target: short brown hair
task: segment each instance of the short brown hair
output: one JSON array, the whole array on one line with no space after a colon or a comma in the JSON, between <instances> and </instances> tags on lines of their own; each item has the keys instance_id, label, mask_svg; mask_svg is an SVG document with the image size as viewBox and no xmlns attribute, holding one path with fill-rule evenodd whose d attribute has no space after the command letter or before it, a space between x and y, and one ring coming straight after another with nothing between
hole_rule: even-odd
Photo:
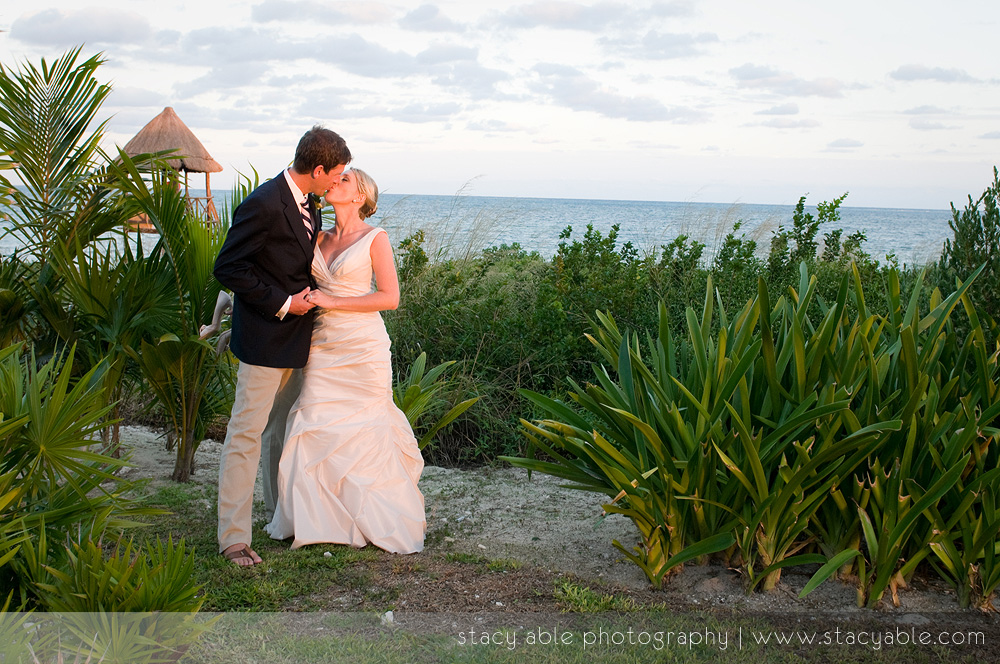
<instances>
[{"instance_id":1,"label":"short brown hair","mask_svg":"<svg viewBox=\"0 0 1000 664\"><path fill-rule=\"evenodd\" d=\"M296 172L302 174L310 174L317 166L321 166L328 172L339 165L346 165L351 161L352 156L343 138L336 133L319 125L316 125L302 136L296 148L293 167Z\"/></svg>"}]
</instances>

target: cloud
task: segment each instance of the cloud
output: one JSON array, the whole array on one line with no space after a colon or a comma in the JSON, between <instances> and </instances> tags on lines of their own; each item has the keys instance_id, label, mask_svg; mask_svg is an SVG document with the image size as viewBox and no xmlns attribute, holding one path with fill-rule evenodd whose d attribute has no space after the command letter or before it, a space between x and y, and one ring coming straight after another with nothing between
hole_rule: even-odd
<instances>
[{"instance_id":1,"label":"cloud","mask_svg":"<svg viewBox=\"0 0 1000 664\"><path fill-rule=\"evenodd\" d=\"M921 105L923 106L916 107L903 111L904 114L911 115L947 114L949 112L944 109L936 106L926 105Z\"/></svg>"},{"instance_id":2,"label":"cloud","mask_svg":"<svg viewBox=\"0 0 1000 664\"><path fill-rule=\"evenodd\" d=\"M493 119L468 122L466 126L470 129L490 133L506 133L523 131L523 128L514 126L506 122Z\"/></svg>"},{"instance_id":3,"label":"cloud","mask_svg":"<svg viewBox=\"0 0 1000 664\"><path fill-rule=\"evenodd\" d=\"M234 28L212 27L195 30L183 35L177 44L170 47L169 51L154 49L138 49L132 54L138 58L159 62L169 59L172 63L204 67L210 65L214 68L225 68L231 65L239 66L246 63L284 62L295 46L283 38L277 38L265 31L251 26Z\"/></svg>"},{"instance_id":4,"label":"cloud","mask_svg":"<svg viewBox=\"0 0 1000 664\"><path fill-rule=\"evenodd\" d=\"M956 127L945 125L944 123L924 118L914 118L910 120L909 125L913 129L921 131L931 131L948 129L952 129Z\"/></svg>"},{"instance_id":5,"label":"cloud","mask_svg":"<svg viewBox=\"0 0 1000 664\"><path fill-rule=\"evenodd\" d=\"M624 16L630 9L626 6L618 3L604 2L588 6L577 3L557 0L545 0L511 8L500 17L500 23L509 27L529 29L539 27L578 30L593 32L603 32L610 23L624 22Z\"/></svg>"},{"instance_id":6,"label":"cloud","mask_svg":"<svg viewBox=\"0 0 1000 664\"><path fill-rule=\"evenodd\" d=\"M827 149L834 151L840 151L863 147L864 143L856 139L844 138L839 138L827 144Z\"/></svg>"},{"instance_id":7,"label":"cloud","mask_svg":"<svg viewBox=\"0 0 1000 664\"><path fill-rule=\"evenodd\" d=\"M694 1L686 0L671 2L655 2L649 7L648 12L653 15L664 17L675 17L690 16L695 13Z\"/></svg>"},{"instance_id":8,"label":"cloud","mask_svg":"<svg viewBox=\"0 0 1000 664\"><path fill-rule=\"evenodd\" d=\"M994 132L989 132L981 135L977 138L983 139L992 140L1000 140L1000 131L992 131Z\"/></svg>"},{"instance_id":9,"label":"cloud","mask_svg":"<svg viewBox=\"0 0 1000 664\"><path fill-rule=\"evenodd\" d=\"M604 45L612 47L619 51L641 59L670 59L695 56L704 53L703 45L720 42L718 36L713 33L690 34L680 33L664 33L653 30L648 32L638 43L631 35L613 38L604 38L599 41Z\"/></svg>"},{"instance_id":10,"label":"cloud","mask_svg":"<svg viewBox=\"0 0 1000 664\"><path fill-rule=\"evenodd\" d=\"M423 103L412 103L396 107L375 104L365 105L354 104L344 100L346 96L334 91L328 91L328 97L311 100L310 104L302 106L302 111L314 113L320 108L323 116L337 120L383 117L400 122L412 123L445 122L452 120L454 115L462 111L462 106L454 102L448 102L427 104Z\"/></svg>"},{"instance_id":11,"label":"cloud","mask_svg":"<svg viewBox=\"0 0 1000 664\"><path fill-rule=\"evenodd\" d=\"M344 87L332 86L309 89L308 94L300 95L294 95L300 102L291 115L298 117L309 117L317 115L338 119L366 117L365 113L371 113L369 100L362 97L359 90ZM287 104L288 97L287 92L285 96Z\"/></svg>"},{"instance_id":12,"label":"cloud","mask_svg":"<svg viewBox=\"0 0 1000 664\"><path fill-rule=\"evenodd\" d=\"M818 121L811 119L773 118L759 123L760 126L782 129L809 128L820 126Z\"/></svg>"},{"instance_id":13,"label":"cloud","mask_svg":"<svg viewBox=\"0 0 1000 664\"><path fill-rule=\"evenodd\" d=\"M122 107L135 107L164 106L168 105L168 98L159 92L143 88L119 86L115 86L112 91L108 99L109 103Z\"/></svg>"},{"instance_id":14,"label":"cloud","mask_svg":"<svg viewBox=\"0 0 1000 664\"><path fill-rule=\"evenodd\" d=\"M779 116L756 123L759 126L782 129L810 128L820 126L819 122L813 119L786 117L799 114L799 105L793 102L789 102L755 112L755 115L774 116Z\"/></svg>"},{"instance_id":15,"label":"cloud","mask_svg":"<svg viewBox=\"0 0 1000 664\"><path fill-rule=\"evenodd\" d=\"M86 9L63 11L56 9L49 9L17 19L11 27L11 37L23 42L48 46L64 46L84 44L141 44L149 38L153 31L148 21L141 15L126 11L113 10L108 8L91 7Z\"/></svg>"},{"instance_id":16,"label":"cloud","mask_svg":"<svg viewBox=\"0 0 1000 664\"><path fill-rule=\"evenodd\" d=\"M432 65L460 61L476 61L478 56L478 49L456 45L446 45L441 44L434 45L417 54L416 61L421 64L428 64Z\"/></svg>"},{"instance_id":17,"label":"cloud","mask_svg":"<svg viewBox=\"0 0 1000 664\"><path fill-rule=\"evenodd\" d=\"M532 69L538 78L528 86L533 91L560 105L579 111L591 111L607 117L646 122L663 121L678 123L698 122L707 118L704 112L684 107L668 108L657 100L649 97L628 97L603 87L575 68L562 65L542 63Z\"/></svg>"},{"instance_id":18,"label":"cloud","mask_svg":"<svg viewBox=\"0 0 1000 664\"><path fill-rule=\"evenodd\" d=\"M393 14L390 8L378 2L352 3L340 3L334 4L312 0L295 1L291 0L267 0L253 6L251 12L251 19L260 22L286 22L305 21L335 26L352 25L360 23L365 24L388 23L391 19Z\"/></svg>"},{"instance_id":19,"label":"cloud","mask_svg":"<svg viewBox=\"0 0 1000 664\"><path fill-rule=\"evenodd\" d=\"M478 53L477 49L454 45L435 45L414 56L398 51L392 51L380 45L368 41L357 35L352 35L336 44L335 54L327 63L349 73L370 78L384 78L405 77L417 74L428 77L434 84L448 88L457 88L476 100L494 95L496 83L509 79L509 73L484 67L477 62Z\"/></svg>"},{"instance_id":20,"label":"cloud","mask_svg":"<svg viewBox=\"0 0 1000 664\"><path fill-rule=\"evenodd\" d=\"M888 75L892 78L901 81L914 81L929 80L948 83L961 82L973 82L977 81L962 69L946 69L938 67L929 67L921 65L909 64L900 67Z\"/></svg>"},{"instance_id":21,"label":"cloud","mask_svg":"<svg viewBox=\"0 0 1000 664\"><path fill-rule=\"evenodd\" d=\"M389 112L391 118L398 121L413 123L423 123L437 121L446 121L451 120L453 116L461 110L461 105L451 102L449 103L427 104L411 104Z\"/></svg>"},{"instance_id":22,"label":"cloud","mask_svg":"<svg viewBox=\"0 0 1000 664\"><path fill-rule=\"evenodd\" d=\"M794 115L799 113L799 108L797 104L793 102L786 103L756 112L757 115Z\"/></svg>"},{"instance_id":23,"label":"cloud","mask_svg":"<svg viewBox=\"0 0 1000 664\"><path fill-rule=\"evenodd\" d=\"M465 32L464 26L451 20L443 14L439 8L433 5L425 4L405 15L400 21L400 26L407 29L419 31L442 32Z\"/></svg>"},{"instance_id":24,"label":"cloud","mask_svg":"<svg viewBox=\"0 0 1000 664\"><path fill-rule=\"evenodd\" d=\"M208 92L242 91L248 87L262 84L269 69L268 65L258 62L251 62L236 62L222 63L214 67L206 74L191 80L178 82L174 87L176 93L184 97L191 97Z\"/></svg>"},{"instance_id":25,"label":"cloud","mask_svg":"<svg viewBox=\"0 0 1000 664\"><path fill-rule=\"evenodd\" d=\"M673 2L653 2L646 6L640 6L616 0L608 0L591 4L564 0L540 0L512 7L496 18L499 25L516 29L544 28L581 31L602 34L607 34L609 27L630 29L643 28L654 18L672 19L694 15L696 5L690 0L681 0ZM671 43L663 44L667 53L671 52ZM622 44L635 44L637 36ZM651 57L679 57L674 55L650 56ZM710 40L718 40L714 35L710 35ZM666 35L668 43L673 35ZM703 36L689 36L696 40Z\"/></svg>"},{"instance_id":26,"label":"cloud","mask_svg":"<svg viewBox=\"0 0 1000 664\"><path fill-rule=\"evenodd\" d=\"M438 67L438 73L431 79L434 84L447 88L457 88L464 92L474 99L482 99L494 96L496 84L510 79L510 75L503 71L484 67L476 62L461 61L444 67Z\"/></svg>"},{"instance_id":27,"label":"cloud","mask_svg":"<svg viewBox=\"0 0 1000 664\"><path fill-rule=\"evenodd\" d=\"M330 57L326 61L331 65L353 74L373 78L405 77L419 71L421 67L414 56L398 51L392 51L378 44L370 42L355 34L333 41Z\"/></svg>"},{"instance_id":28,"label":"cloud","mask_svg":"<svg viewBox=\"0 0 1000 664\"><path fill-rule=\"evenodd\" d=\"M748 63L729 70L741 87L760 89L787 96L818 96L834 98L843 96L842 90L845 84L831 78L822 78L811 80L802 79L785 72L781 72L769 67Z\"/></svg>"}]
</instances>

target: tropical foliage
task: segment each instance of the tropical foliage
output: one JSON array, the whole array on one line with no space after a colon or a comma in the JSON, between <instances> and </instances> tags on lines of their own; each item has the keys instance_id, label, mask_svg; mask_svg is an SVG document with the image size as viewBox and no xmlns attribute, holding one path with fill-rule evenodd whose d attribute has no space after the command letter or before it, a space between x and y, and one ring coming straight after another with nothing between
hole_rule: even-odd
<instances>
[{"instance_id":1,"label":"tropical foliage","mask_svg":"<svg viewBox=\"0 0 1000 664\"><path fill-rule=\"evenodd\" d=\"M998 182L960 211L952 207L954 239L946 243L940 262L918 269L867 256L862 232L845 237L836 226L845 195L807 211L804 196L763 253L737 222L706 260L706 245L682 236L648 253L590 227L577 240L567 227L551 260L513 244L455 256L427 255L423 230L399 243L402 307L386 316L397 366L394 397L410 421L430 462L465 464L498 459L558 476L608 497L606 509L632 518L642 541L618 545L657 584L686 563L721 556L744 573L748 589L774 587L787 565L820 564L805 593L832 576L856 583L859 603L872 607L907 583L918 569L933 570L953 586L961 603L988 605L1000 582L1000 495L997 312ZM0 223L21 249L0 259L0 590L22 607L196 609L199 605L186 578L189 553L181 542L134 549L122 532L144 513L122 497L129 486L117 477L117 425L130 395L142 390L176 450L175 480L189 478L200 439L231 407L234 360L198 335L211 318L220 289L211 269L225 230L190 213L161 155L105 155L100 108L110 89L95 78L101 56L82 59L78 48L52 62L0 69ZM159 232L151 250L123 231L139 215ZM258 184L256 171L236 183L228 213Z\"/></svg>"},{"instance_id":2,"label":"tropical foliage","mask_svg":"<svg viewBox=\"0 0 1000 664\"><path fill-rule=\"evenodd\" d=\"M39 608L48 611L196 610L199 604L188 572L189 556L181 545L168 544L133 555L129 546L119 539L124 531L150 512L124 497L131 486L115 473L127 462L91 450L108 411L103 395L102 364L77 378L73 376L74 348L41 364L17 345L0 350L0 534L0 591L22 609ZM132 592L121 569L127 569L138 582ZM118 541L107 558L100 543Z\"/></svg>"},{"instance_id":3,"label":"tropical foliage","mask_svg":"<svg viewBox=\"0 0 1000 664\"><path fill-rule=\"evenodd\" d=\"M126 348L169 419L173 442L177 448L176 464L172 477L177 481L187 481L193 467L194 454L208 427L212 422L228 414L231 407L234 370L231 356L217 353L214 345L200 336L201 327L211 322L221 286L211 273L214 262L226 233L218 225L190 214L184 198L164 169L156 168L146 177L128 156L122 153L109 170L121 192L131 199L144 217L157 230L160 239L153 251L162 253L175 307L175 324L154 342L144 339Z\"/></svg>"},{"instance_id":4,"label":"tropical foliage","mask_svg":"<svg viewBox=\"0 0 1000 664\"><path fill-rule=\"evenodd\" d=\"M69 251L77 244L85 246L106 232L121 226L120 212L116 210L122 202L109 196L110 192L102 182L101 167L104 161L99 147L108 120L97 121L98 111L112 88L97 81L95 71L104 62L97 54L78 64L80 51L77 47L50 64L43 59L40 67L25 62L16 73L0 64L0 150L18 165L13 171L0 170L0 184L9 192L14 204L6 208L13 225L11 231L33 259L45 265L57 246ZM16 185L5 176L16 172Z\"/></svg>"},{"instance_id":5,"label":"tropical foliage","mask_svg":"<svg viewBox=\"0 0 1000 664\"><path fill-rule=\"evenodd\" d=\"M785 565L833 561L817 579L852 572L858 579L859 603L872 606L911 577L916 567L932 554L959 591L961 602L987 602L996 585L994 562L998 548L995 493L986 488L1000 471L1000 349L988 345L969 294L971 279L945 298L935 290L927 311L921 311L922 275L906 299L894 271L888 273L889 310L869 312L859 271L842 279L835 301L817 295L817 279L802 264L799 286L775 300L761 279L758 295L732 316L714 302L720 298L710 284L700 316L688 308L686 336L675 339L662 304L658 333L641 342L637 333L621 333L613 318L601 315L591 339L603 358L590 385L573 384L569 403L526 391L525 395L548 417L523 424L527 437L544 458L507 458L515 465L563 477L581 489L605 493L610 498L604 509L631 517L642 535L634 551L616 543L657 585L683 561L721 551L745 573L749 588L775 586ZM957 306L965 310L972 331L960 336L952 319Z\"/></svg>"},{"instance_id":6,"label":"tropical foliage","mask_svg":"<svg viewBox=\"0 0 1000 664\"><path fill-rule=\"evenodd\" d=\"M425 372L426 364L426 354L422 353L410 368L405 378L398 380L393 387L393 398L395 403L405 415L411 427L415 430L419 430L424 416L436 406L447 405L439 394L448 386L442 375L456 362L445 362ZM418 442L420 449L424 449L431 441L436 434L447 426L476 402L478 397L464 400L449 409L443 415L439 415L434 422L421 436Z\"/></svg>"}]
</instances>

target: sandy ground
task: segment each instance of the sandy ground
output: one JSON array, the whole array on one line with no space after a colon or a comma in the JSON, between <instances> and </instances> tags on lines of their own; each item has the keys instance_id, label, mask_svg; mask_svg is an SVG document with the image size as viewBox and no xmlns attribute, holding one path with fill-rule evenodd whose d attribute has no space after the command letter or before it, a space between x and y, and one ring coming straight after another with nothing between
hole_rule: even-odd
<instances>
[{"instance_id":1,"label":"sandy ground","mask_svg":"<svg viewBox=\"0 0 1000 664\"><path fill-rule=\"evenodd\" d=\"M428 525L427 551L474 553L490 559L512 558L532 566L630 589L649 588L645 575L611 543L616 539L629 548L637 543L637 531L628 519L615 514L602 519L601 495L563 488L557 478L510 468L462 470L428 466L419 484L424 494ZM797 596L812 570L788 569L774 592L746 594L739 573L718 565L688 565L664 587L665 600L693 608L713 608L768 612L833 612L849 614L866 611L855 607L855 586L829 581L801 600ZM154 485L167 484L174 464L174 454L165 449L163 433L148 428L131 426L122 428L123 445L134 465L125 476L150 478ZM900 592L901 607L886 606L882 611L904 620L929 621L928 614L961 612L952 591L937 579L917 582ZM220 442L206 439L198 448L193 482L217 485ZM262 499L259 480L256 489L258 502Z\"/></svg>"}]
</instances>

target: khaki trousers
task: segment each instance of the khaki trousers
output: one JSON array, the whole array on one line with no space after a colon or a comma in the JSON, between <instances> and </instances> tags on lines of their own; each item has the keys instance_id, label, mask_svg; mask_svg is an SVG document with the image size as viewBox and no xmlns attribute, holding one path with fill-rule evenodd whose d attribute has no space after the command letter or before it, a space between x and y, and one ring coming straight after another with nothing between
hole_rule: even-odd
<instances>
[{"instance_id":1,"label":"khaki trousers","mask_svg":"<svg viewBox=\"0 0 1000 664\"><path fill-rule=\"evenodd\" d=\"M277 475L288 413L300 391L302 378L301 370L264 367L241 362L238 369L234 403L221 455L219 472L218 533L220 552L235 544L251 544L252 510L255 482L263 453L263 483L266 517L270 521L277 501Z\"/></svg>"}]
</instances>

